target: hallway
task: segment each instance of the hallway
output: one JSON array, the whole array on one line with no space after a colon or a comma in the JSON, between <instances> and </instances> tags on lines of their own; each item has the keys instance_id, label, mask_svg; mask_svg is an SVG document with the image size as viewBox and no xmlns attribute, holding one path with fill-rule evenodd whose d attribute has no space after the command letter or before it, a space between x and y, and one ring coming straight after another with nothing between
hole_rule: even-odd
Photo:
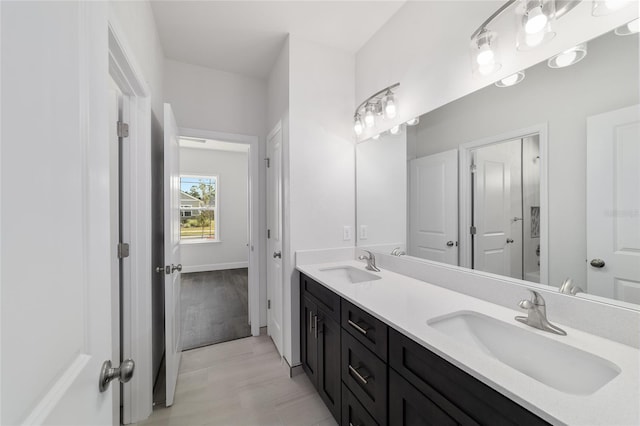
<instances>
[{"instance_id":1,"label":"hallway","mask_svg":"<svg viewBox=\"0 0 640 426\"><path fill-rule=\"evenodd\" d=\"M183 352L174 405L168 408L155 408L150 418L138 425L160 426L219 425L266 426L270 425L287 426L327 426L336 424L306 375L301 374L289 379L286 363L282 362L270 338L263 335L258 337L251 337Z\"/></svg>"}]
</instances>

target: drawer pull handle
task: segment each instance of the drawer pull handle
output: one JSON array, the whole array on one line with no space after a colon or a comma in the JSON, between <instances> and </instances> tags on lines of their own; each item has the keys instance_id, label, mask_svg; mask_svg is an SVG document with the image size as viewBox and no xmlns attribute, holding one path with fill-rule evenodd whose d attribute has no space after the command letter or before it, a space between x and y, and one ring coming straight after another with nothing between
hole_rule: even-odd
<instances>
[{"instance_id":1,"label":"drawer pull handle","mask_svg":"<svg viewBox=\"0 0 640 426\"><path fill-rule=\"evenodd\" d=\"M314 336L317 341L318 333L318 317L316 314L314 317L314 331L315 335Z\"/></svg>"},{"instance_id":2,"label":"drawer pull handle","mask_svg":"<svg viewBox=\"0 0 640 426\"><path fill-rule=\"evenodd\" d=\"M348 324L355 328L357 330L361 333L365 335L367 335L367 329L363 328L353 321L352 320L348 320Z\"/></svg>"},{"instance_id":3,"label":"drawer pull handle","mask_svg":"<svg viewBox=\"0 0 640 426\"><path fill-rule=\"evenodd\" d=\"M313 311L310 310L309 313L309 333L311 334L313 331Z\"/></svg>"},{"instance_id":4,"label":"drawer pull handle","mask_svg":"<svg viewBox=\"0 0 640 426\"><path fill-rule=\"evenodd\" d=\"M370 378L370 376L364 377L359 373L357 369L350 365L348 367L351 372L364 384L368 384L368 380L366 380Z\"/></svg>"}]
</instances>

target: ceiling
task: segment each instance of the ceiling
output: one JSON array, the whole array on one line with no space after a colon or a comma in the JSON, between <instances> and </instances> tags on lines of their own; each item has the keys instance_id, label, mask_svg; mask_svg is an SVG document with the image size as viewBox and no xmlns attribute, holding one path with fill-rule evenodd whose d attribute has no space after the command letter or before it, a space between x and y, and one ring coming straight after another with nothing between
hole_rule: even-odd
<instances>
[{"instance_id":1,"label":"ceiling","mask_svg":"<svg viewBox=\"0 0 640 426\"><path fill-rule=\"evenodd\" d=\"M267 77L289 32L307 40L348 52L353 54L370 39L404 3L404 0L381 1L223 1L151 0L152 7L165 56L170 59L220 70L263 79Z\"/></svg>"},{"instance_id":2,"label":"ceiling","mask_svg":"<svg viewBox=\"0 0 640 426\"><path fill-rule=\"evenodd\" d=\"M183 148L208 149L211 150L233 152L242 152L247 153L249 150L249 144L237 143L206 139L185 137L179 138L179 146Z\"/></svg>"}]
</instances>

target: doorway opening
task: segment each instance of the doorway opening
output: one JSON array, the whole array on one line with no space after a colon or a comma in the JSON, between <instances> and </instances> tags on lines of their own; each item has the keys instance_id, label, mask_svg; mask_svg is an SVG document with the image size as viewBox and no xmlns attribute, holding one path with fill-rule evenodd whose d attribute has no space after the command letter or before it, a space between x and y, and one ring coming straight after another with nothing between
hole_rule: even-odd
<instances>
[{"instance_id":1,"label":"doorway opening","mask_svg":"<svg viewBox=\"0 0 640 426\"><path fill-rule=\"evenodd\" d=\"M532 127L485 139L460 146L460 186L461 224L460 229L461 241L461 265L477 270L543 284L547 283L548 269L547 170L546 157L547 149L546 124Z\"/></svg>"},{"instance_id":2,"label":"doorway opening","mask_svg":"<svg viewBox=\"0 0 640 426\"><path fill-rule=\"evenodd\" d=\"M182 351L250 336L251 332L249 316L249 154L250 146L218 140L182 137L180 143L180 234L182 273L180 309L182 332Z\"/></svg>"}]
</instances>

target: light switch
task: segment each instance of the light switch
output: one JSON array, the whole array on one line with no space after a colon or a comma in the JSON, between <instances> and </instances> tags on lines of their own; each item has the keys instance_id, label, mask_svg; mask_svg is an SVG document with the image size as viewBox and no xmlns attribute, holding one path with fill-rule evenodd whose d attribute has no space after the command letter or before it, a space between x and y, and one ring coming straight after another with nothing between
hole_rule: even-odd
<instances>
[{"instance_id":1,"label":"light switch","mask_svg":"<svg viewBox=\"0 0 640 426\"><path fill-rule=\"evenodd\" d=\"M352 230L351 226L344 226L343 229L343 239L344 241L348 241L352 239Z\"/></svg>"},{"instance_id":2,"label":"light switch","mask_svg":"<svg viewBox=\"0 0 640 426\"><path fill-rule=\"evenodd\" d=\"M366 240L368 237L368 226L366 225L360 225L359 239L362 240Z\"/></svg>"}]
</instances>

